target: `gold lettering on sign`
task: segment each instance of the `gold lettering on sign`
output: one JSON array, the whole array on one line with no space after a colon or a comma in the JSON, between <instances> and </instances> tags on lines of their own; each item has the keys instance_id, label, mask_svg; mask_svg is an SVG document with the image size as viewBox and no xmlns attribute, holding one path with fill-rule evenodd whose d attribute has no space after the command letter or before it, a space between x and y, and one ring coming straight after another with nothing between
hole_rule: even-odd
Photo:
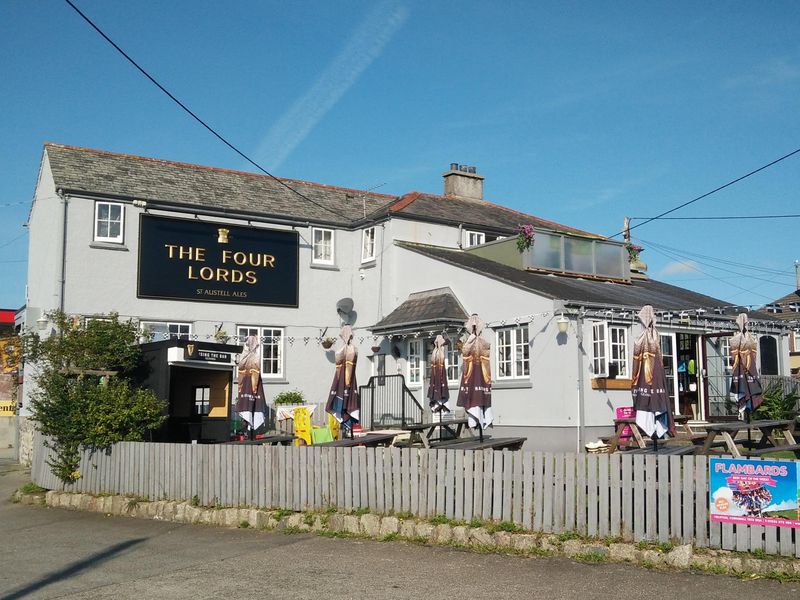
<instances>
[{"instance_id":1,"label":"gold lettering on sign","mask_svg":"<svg viewBox=\"0 0 800 600\"><path fill-rule=\"evenodd\" d=\"M184 246L172 244L164 244L168 251L168 258L182 260L187 260L199 262L205 262L205 248L200 247Z\"/></svg>"}]
</instances>

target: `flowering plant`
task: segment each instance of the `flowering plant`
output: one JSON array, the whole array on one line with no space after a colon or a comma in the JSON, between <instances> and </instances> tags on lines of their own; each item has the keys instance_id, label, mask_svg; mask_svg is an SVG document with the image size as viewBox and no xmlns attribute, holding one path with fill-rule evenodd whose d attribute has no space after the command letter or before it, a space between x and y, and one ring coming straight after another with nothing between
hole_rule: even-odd
<instances>
[{"instance_id":1,"label":"flowering plant","mask_svg":"<svg viewBox=\"0 0 800 600\"><path fill-rule=\"evenodd\" d=\"M639 255L643 250L643 247L629 242L625 244L626 251L627 250L630 262L638 261Z\"/></svg>"},{"instance_id":2,"label":"flowering plant","mask_svg":"<svg viewBox=\"0 0 800 600\"><path fill-rule=\"evenodd\" d=\"M526 224L518 226L517 247L520 253L521 253L530 248L534 241L534 225Z\"/></svg>"}]
</instances>

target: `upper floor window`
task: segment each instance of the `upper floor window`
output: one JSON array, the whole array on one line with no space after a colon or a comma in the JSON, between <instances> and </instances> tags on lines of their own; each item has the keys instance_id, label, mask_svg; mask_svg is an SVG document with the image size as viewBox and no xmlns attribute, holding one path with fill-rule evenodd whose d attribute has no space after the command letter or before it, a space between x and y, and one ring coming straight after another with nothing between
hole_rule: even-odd
<instances>
[{"instance_id":1,"label":"upper floor window","mask_svg":"<svg viewBox=\"0 0 800 600\"><path fill-rule=\"evenodd\" d=\"M269 327L258 327L242 326L237 328L237 333L240 343L246 338L250 336L255 336L261 339L261 367L262 377L266 379L280 379L284 377L284 361L283 352L284 332L283 328Z\"/></svg>"},{"instance_id":2,"label":"upper floor window","mask_svg":"<svg viewBox=\"0 0 800 600\"><path fill-rule=\"evenodd\" d=\"M364 229L362 233L362 251L361 262L367 262L375 259L376 235L376 231L375 227L369 227L371 228Z\"/></svg>"},{"instance_id":3,"label":"upper floor window","mask_svg":"<svg viewBox=\"0 0 800 600\"><path fill-rule=\"evenodd\" d=\"M471 231L464 231L465 239L465 247L471 247L483 244L485 243L486 238L485 234L481 232Z\"/></svg>"},{"instance_id":4,"label":"upper floor window","mask_svg":"<svg viewBox=\"0 0 800 600\"><path fill-rule=\"evenodd\" d=\"M592 369L593 377L617 377L626 378L630 377L628 342L628 331L626 327L610 326L605 322L597 322L592 325Z\"/></svg>"},{"instance_id":5,"label":"upper floor window","mask_svg":"<svg viewBox=\"0 0 800 600\"><path fill-rule=\"evenodd\" d=\"M313 255L312 262L317 264L334 265L334 231L331 229L318 228L314 227L312 230L312 249Z\"/></svg>"},{"instance_id":6,"label":"upper floor window","mask_svg":"<svg viewBox=\"0 0 800 600\"><path fill-rule=\"evenodd\" d=\"M422 375L424 367L423 358L423 340L410 340L408 343L408 355L407 359L408 369L408 381L409 385L421 385L422 381Z\"/></svg>"},{"instance_id":7,"label":"upper floor window","mask_svg":"<svg viewBox=\"0 0 800 600\"><path fill-rule=\"evenodd\" d=\"M496 330L497 339L497 380L506 379L528 377L530 373L529 356L529 342L528 325L517 327Z\"/></svg>"},{"instance_id":8,"label":"upper floor window","mask_svg":"<svg viewBox=\"0 0 800 600\"><path fill-rule=\"evenodd\" d=\"M140 328L144 336L148 337L150 341L160 341L177 338L189 339L192 333L192 327L190 323L168 322L150 322L144 321L140 323Z\"/></svg>"},{"instance_id":9,"label":"upper floor window","mask_svg":"<svg viewBox=\"0 0 800 600\"><path fill-rule=\"evenodd\" d=\"M94 241L118 243L123 243L124 221L124 205L116 203L96 201L95 203L94 236Z\"/></svg>"}]
</instances>

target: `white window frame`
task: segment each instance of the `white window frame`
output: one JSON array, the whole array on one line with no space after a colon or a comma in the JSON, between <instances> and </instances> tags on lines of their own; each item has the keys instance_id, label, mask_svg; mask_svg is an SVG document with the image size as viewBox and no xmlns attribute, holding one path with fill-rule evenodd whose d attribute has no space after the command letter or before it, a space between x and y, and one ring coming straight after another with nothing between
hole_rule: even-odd
<instances>
[{"instance_id":1,"label":"white window frame","mask_svg":"<svg viewBox=\"0 0 800 600\"><path fill-rule=\"evenodd\" d=\"M144 336L146 327L152 335L153 333L153 338L147 341L161 341L169 339L190 339L193 332L193 328L192 323L184 322L150 321L140 321L139 326L141 332Z\"/></svg>"},{"instance_id":2,"label":"white window frame","mask_svg":"<svg viewBox=\"0 0 800 600\"><path fill-rule=\"evenodd\" d=\"M800 331L794 331L793 334L793 352L798 353L800 353Z\"/></svg>"},{"instance_id":3,"label":"white window frame","mask_svg":"<svg viewBox=\"0 0 800 600\"><path fill-rule=\"evenodd\" d=\"M468 230L464 230L464 246L468 248L484 244L485 242L485 233L481 232Z\"/></svg>"},{"instance_id":4,"label":"white window frame","mask_svg":"<svg viewBox=\"0 0 800 600\"><path fill-rule=\"evenodd\" d=\"M618 365L617 378L626 379L631 378L630 361L630 357L629 332L627 327L621 326L608 326L609 340L609 347L610 351L609 358L609 371L610 365L615 363Z\"/></svg>"},{"instance_id":5,"label":"white window frame","mask_svg":"<svg viewBox=\"0 0 800 600\"><path fill-rule=\"evenodd\" d=\"M516 327L502 328L495 331L496 344L494 378L498 381L518 379L526 379L530 377L530 347L529 342L530 338L528 324Z\"/></svg>"},{"instance_id":6,"label":"white window frame","mask_svg":"<svg viewBox=\"0 0 800 600\"><path fill-rule=\"evenodd\" d=\"M407 379L409 387L421 387L423 382L423 378L425 366L424 355L424 344L422 339L414 339L408 341L407 350Z\"/></svg>"},{"instance_id":7,"label":"white window frame","mask_svg":"<svg viewBox=\"0 0 800 600\"><path fill-rule=\"evenodd\" d=\"M461 353L451 342L446 348L445 363L445 367L448 383L453 384L460 382L461 372Z\"/></svg>"},{"instance_id":8,"label":"white window frame","mask_svg":"<svg viewBox=\"0 0 800 600\"><path fill-rule=\"evenodd\" d=\"M260 367L263 380L285 380L285 328L275 326L251 326L243 325L237 327L237 337L242 344L248 336L254 335L259 338L261 347L261 363ZM274 348L276 356L268 355L267 348ZM269 363L270 367L266 368Z\"/></svg>"},{"instance_id":9,"label":"white window frame","mask_svg":"<svg viewBox=\"0 0 800 600\"><path fill-rule=\"evenodd\" d=\"M116 202L98 201L94 203L94 227L93 240L97 242L114 243L120 244L124 243L125 206L121 203ZM101 220L99 214L101 205L108 207L109 214L109 218L102 220L107 224L110 230L111 223L116 222L116 219L111 219L111 214L112 208L118 208L120 212L119 219L119 234L115 236L106 235L104 236L99 233Z\"/></svg>"},{"instance_id":10,"label":"white window frame","mask_svg":"<svg viewBox=\"0 0 800 600\"><path fill-rule=\"evenodd\" d=\"M630 331L629 327L617 325L611 325L605 321L592 323L592 378L609 378L611 364L618 364L616 378L627 379L631 378L631 354Z\"/></svg>"},{"instance_id":11,"label":"white window frame","mask_svg":"<svg viewBox=\"0 0 800 600\"><path fill-rule=\"evenodd\" d=\"M364 263L374 261L376 257L376 227L370 227L362 230L362 249L361 262Z\"/></svg>"},{"instance_id":12,"label":"white window frame","mask_svg":"<svg viewBox=\"0 0 800 600\"><path fill-rule=\"evenodd\" d=\"M210 394L211 386L204 385L194 386L194 416L209 416L211 409Z\"/></svg>"},{"instance_id":13,"label":"white window frame","mask_svg":"<svg viewBox=\"0 0 800 600\"><path fill-rule=\"evenodd\" d=\"M608 337L608 325L606 321L592 323L592 378L608 378L608 355L607 351Z\"/></svg>"},{"instance_id":14,"label":"white window frame","mask_svg":"<svg viewBox=\"0 0 800 600\"><path fill-rule=\"evenodd\" d=\"M323 265L335 265L335 230L328 228L312 227L312 231L311 235L312 241L312 263ZM326 245L325 240L326 234L330 236L330 256L326 258L324 252ZM320 240L316 240L318 232L321 236ZM318 250L320 251L318 255Z\"/></svg>"}]
</instances>

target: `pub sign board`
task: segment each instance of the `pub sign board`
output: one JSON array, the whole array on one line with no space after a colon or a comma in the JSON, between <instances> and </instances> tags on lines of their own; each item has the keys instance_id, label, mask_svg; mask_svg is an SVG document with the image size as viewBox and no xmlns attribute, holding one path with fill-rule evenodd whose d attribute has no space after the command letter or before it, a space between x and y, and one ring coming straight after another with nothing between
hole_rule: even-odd
<instances>
[{"instance_id":1,"label":"pub sign board","mask_svg":"<svg viewBox=\"0 0 800 600\"><path fill-rule=\"evenodd\" d=\"M142 214L140 218L137 297L268 306L298 307L299 238L297 232L157 216Z\"/></svg>"}]
</instances>

